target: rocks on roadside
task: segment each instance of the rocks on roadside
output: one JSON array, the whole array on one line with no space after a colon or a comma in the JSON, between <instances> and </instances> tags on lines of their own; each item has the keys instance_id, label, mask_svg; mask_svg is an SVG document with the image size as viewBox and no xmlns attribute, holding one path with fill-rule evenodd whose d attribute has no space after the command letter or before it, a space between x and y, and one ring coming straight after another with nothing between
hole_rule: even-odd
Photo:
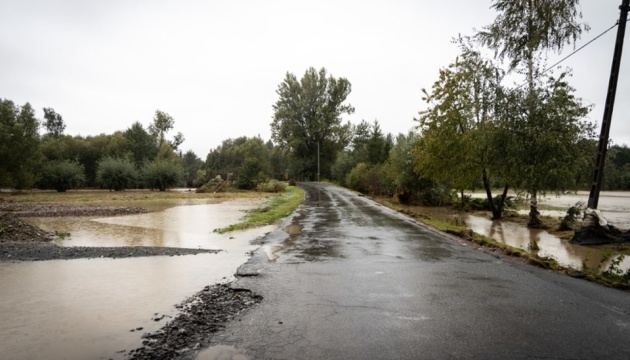
<instances>
[{"instance_id":1,"label":"rocks on roadside","mask_svg":"<svg viewBox=\"0 0 630 360\"><path fill-rule=\"evenodd\" d=\"M153 333L143 335L143 346L128 352L128 357L135 360L150 359L160 360L165 359L183 359L188 358L196 351L208 345L211 334L220 330L231 320L244 310L262 301L262 297L253 293L249 290L232 288L229 284L219 284L212 286L207 286L201 291L189 298L183 303L176 306L180 311L179 315L159 330Z\"/></svg>"}]
</instances>

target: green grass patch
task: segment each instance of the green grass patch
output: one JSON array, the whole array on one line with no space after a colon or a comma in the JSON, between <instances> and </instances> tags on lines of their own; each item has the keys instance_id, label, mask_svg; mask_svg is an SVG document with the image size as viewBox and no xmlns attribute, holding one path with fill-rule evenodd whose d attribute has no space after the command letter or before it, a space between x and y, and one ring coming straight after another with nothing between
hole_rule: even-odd
<instances>
[{"instance_id":1,"label":"green grass patch","mask_svg":"<svg viewBox=\"0 0 630 360\"><path fill-rule=\"evenodd\" d=\"M268 201L259 208L249 211L241 222L236 224L230 225L226 227L214 229L213 232L221 234L233 231L242 230L258 226L270 225L280 219L288 216L297 208L304 198L304 191L300 188L296 186L288 186L285 192L270 197Z\"/></svg>"}]
</instances>

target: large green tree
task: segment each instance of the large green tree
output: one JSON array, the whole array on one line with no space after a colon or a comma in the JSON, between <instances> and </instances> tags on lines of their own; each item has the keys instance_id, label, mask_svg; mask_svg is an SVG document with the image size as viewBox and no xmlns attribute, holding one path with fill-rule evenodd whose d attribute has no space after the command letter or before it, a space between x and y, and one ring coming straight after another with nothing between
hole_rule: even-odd
<instances>
[{"instance_id":1,"label":"large green tree","mask_svg":"<svg viewBox=\"0 0 630 360\"><path fill-rule=\"evenodd\" d=\"M35 116L35 112L29 102L20 107L16 105L10 100L0 98L0 187L7 187L26 188L32 186L36 180L36 168L42 159L39 150L40 137L38 132L40 123Z\"/></svg>"},{"instance_id":2,"label":"large green tree","mask_svg":"<svg viewBox=\"0 0 630 360\"><path fill-rule=\"evenodd\" d=\"M182 157L182 161L181 161L183 169L184 183L186 187L194 187L194 181L198 173L204 167L204 163L192 150L188 150Z\"/></svg>"},{"instance_id":3,"label":"large green tree","mask_svg":"<svg viewBox=\"0 0 630 360\"><path fill-rule=\"evenodd\" d=\"M56 137L61 135L65 129L66 126L61 115L55 112L54 108L43 108L44 114L44 118L45 120L43 124L49 133Z\"/></svg>"},{"instance_id":4,"label":"large green tree","mask_svg":"<svg viewBox=\"0 0 630 360\"><path fill-rule=\"evenodd\" d=\"M54 189L60 192L64 192L69 189L77 188L81 186L85 183L84 167L76 161L64 160L60 161L56 160L54 161L49 161L43 165L41 173L41 178L38 183L40 188L50 189Z\"/></svg>"},{"instance_id":5,"label":"large green tree","mask_svg":"<svg viewBox=\"0 0 630 360\"><path fill-rule=\"evenodd\" d=\"M167 113L160 110L156 110L152 123L149 127L150 134L153 135L157 142L157 148L162 149L166 143L171 147L173 151L177 151L179 147L185 140L183 135L180 131L174 136L172 141L166 141L166 134L174 128L175 121L173 117Z\"/></svg>"},{"instance_id":6,"label":"large green tree","mask_svg":"<svg viewBox=\"0 0 630 360\"><path fill-rule=\"evenodd\" d=\"M589 30L588 25L580 22L581 14L579 7L579 0L494 0L491 7L499 13L493 23L483 28L476 36L482 43L495 51L497 57L508 61L510 70L518 70L526 75L527 89L527 104L532 107L525 112L533 117L538 113L535 108L537 105L532 100L537 98L535 86L536 79L542 72L541 65L545 59L545 54L549 51L560 52L564 46L574 43L584 31ZM530 193L531 198L529 227L539 227L541 223L537 209L538 192ZM546 130L529 126L529 129L539 134ZM536 164L532 164L533 168L530 173L538 173L543 169L537 169ZM528 118L523 120L536 123L536 119ZM525 156L535 157L533 153ZM532 163L531 159L527 159L527 163Z\"/></svg>"},{"instance_id":7,"label":"large green tree","mask_svg":"<svg viewBox=\"0 0 630 360\"><path fill-rule=\"evenodd\" d=\"M292 161L291 165L293 173L300 177L314 179L318 176L318 153L321 166L321 174L326 178L330 173L330 169L335 160L337 153L345 147L349 140L349 124L343 124L342 115L354 113L354 109L346 100L351 91L351 84L346 78L336 78L328 74L325 68L318 70L311 66L299 81L295 74L287 73L283 82L278 86L277 93L279 97L277 101L273 106L274 113L271 125L272 137L274 141L288 150Z\"/></svg>"},{"instance_id":8,"label":"large green tree","mask_svg":"<svg viewBox=\"0 0 630 360\"><path fill-rule=\"evenodd\" d=\"M585 141L593 137L593 125L584 119L589 111L574 94L574 90L566 81L565 76L557 78L549 77L545 83L535 86L533 91L518 88L510 91L509 114L496 134L493 151L502 159L503 172L515 186L526 191L533 197L546 191L562 191L576 188L576 178L585 156ZM534 227L540 226L535 206L530 212L529 226Z\"/></svg>"},{"instance_id":9,"label":"large green tree","mask_svg":"<svg viewBox=\"0 0 630 360\"><path fill-rule=\"evenodd\" d=\"M500 173L498 164L501 160L493 155L494 141L493 133L504 115L504 97L501 83L504 74L497 66L467 45L462 45L462 53L453 64L440 70L438 79L433 85L430 93L423 89L425 95L423 99L429 107L421 112L417 120L422 134L415 152L415 168L420 175L448 185L460 191L473 188L481 180L487 196L489 206L495 220L501 218L503 205L509 187L504 183L503 193L496 204L491 190L492 184L491 177L499 177Z\"/></svg>"},{"instance_id":10,"label":"large green tree","mask_svg":"<svg viewBox=\"0 0 630 360\"><path fill-rule=\"evenodd\" d=\"M147 131L146 131L141 123L136 121L123 133L126 140L126 150L129 151L136 166L140 168L147 162L155 159L159 148L153 136Z\"/></svg>"}]
</instances>

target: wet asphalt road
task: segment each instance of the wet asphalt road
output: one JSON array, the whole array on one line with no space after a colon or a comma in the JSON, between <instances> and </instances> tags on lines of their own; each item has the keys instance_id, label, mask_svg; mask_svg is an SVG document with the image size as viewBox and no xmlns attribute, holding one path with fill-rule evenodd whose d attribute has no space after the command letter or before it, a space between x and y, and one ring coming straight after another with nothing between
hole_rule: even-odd
<instances>
[{"instance_id":1,"label":"wet asphalt road","mask_svg":"<svg viewBox=\"0 0 630 360\"><path fill-rule=\"evenodd\" d=\"M630 359L630 293L606 288L586 281L556 274L469 248L457 240L425 228L406 217L345 190L321 184L308 183L300 185L307 191L306 199L286 228L290 234L280 231L269 236L275 247L277 259L272 263L261 249L241 270L241 274L258 275L239 279L236 286L249 288L264 297L264 301L213 337L212 344L220 346L226 358L275 359L624 359ZM217 359L211 348L198 359Z\"/></svg>"}]
</instances>

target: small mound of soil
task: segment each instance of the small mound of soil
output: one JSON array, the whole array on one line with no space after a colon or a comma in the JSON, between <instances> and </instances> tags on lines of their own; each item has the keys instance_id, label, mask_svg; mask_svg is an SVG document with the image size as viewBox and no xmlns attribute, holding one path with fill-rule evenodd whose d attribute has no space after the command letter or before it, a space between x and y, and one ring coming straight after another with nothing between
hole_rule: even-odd
<instances>
[{"instance_id":1,"label":"small mound of soil","mask_svg":"<svg viewBox=\"0 0 630 360\"><path fill-rule=\"evenodd\" d=\"M10 213L0 213L0 243L9 242L23 242L21 243L30 242L28 243L37 242L49 242L54 239L55 233L48 232L19 220L16 216Z\"/></svg>"}]
</instances>

